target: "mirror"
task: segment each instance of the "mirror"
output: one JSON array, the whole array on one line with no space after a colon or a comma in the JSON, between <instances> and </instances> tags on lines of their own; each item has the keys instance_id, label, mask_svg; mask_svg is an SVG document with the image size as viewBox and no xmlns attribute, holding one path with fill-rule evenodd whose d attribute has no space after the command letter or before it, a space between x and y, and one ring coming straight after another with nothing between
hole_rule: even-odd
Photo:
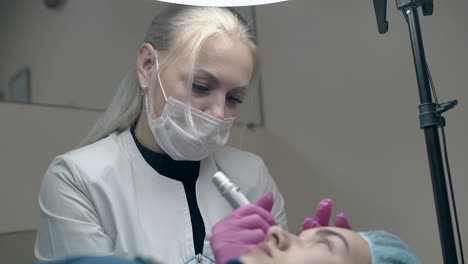
<instances>
[{"instance_id":1,"label":"mirror","mask_svg":"<svg viewBox=\"0 0 468 264\"><path fill-rule=\"evenodd\" d=\"M51 105L100 111L104 110L110 101L120 80L136 63L136 54L151 20L167 3L150 0L143 1L113 0L95 1L91 0L75 1L45 1L7 0L2 2L0 12L0 24L4 25L0 29L0 100L32 104ZM246 101L237 122L262 125L259 85L256 84L251 95ZM249 21L255 25L254 7L238 7L237 10Z\"/></svg>"}]
</instances>

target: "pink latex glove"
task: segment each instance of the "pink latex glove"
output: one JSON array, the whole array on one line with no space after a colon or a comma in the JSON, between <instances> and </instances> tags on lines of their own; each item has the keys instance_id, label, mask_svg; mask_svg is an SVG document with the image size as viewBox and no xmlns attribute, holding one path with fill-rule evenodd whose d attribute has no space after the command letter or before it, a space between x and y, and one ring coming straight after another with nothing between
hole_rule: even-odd
<instances>
[{"instance_id":1,"label":"pink latex glove","mask_svg":"<svg viewBox=\"0 0 468 264\"><path fill-rule=\"evenodd\" d=\"M214 225L210 239L210 244L217 264L225 264L228 260L239 257L244 250L257 244L263 241L270 226L276 225L274 218L270 212L273 205L273 194L270 191L261 197L256 203L243 206L240 207Z\"/></svg>"},{"instance_id":2,"label":"pink latex glove","mask_svg":"<svg viewBox=\"0 0 468 264\"><path fill-rule=\"evenodd\" d=\"M333 208L333 201L329 198L325 198L318 203L314 213L314 217L306 217L302 224L302 229L305 230L311 228L319 227L324 226L328 226L330 221L332 206ZM351 229L351 226L345 214L341 212L335 216L334 221L335 226L343 228Z\"/></svg>"}]
</instances>

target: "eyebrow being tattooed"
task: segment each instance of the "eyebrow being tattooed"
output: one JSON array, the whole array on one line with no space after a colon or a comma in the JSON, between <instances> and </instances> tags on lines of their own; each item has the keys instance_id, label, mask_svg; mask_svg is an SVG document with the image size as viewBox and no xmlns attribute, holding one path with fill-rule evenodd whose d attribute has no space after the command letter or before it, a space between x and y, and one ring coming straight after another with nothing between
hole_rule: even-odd
<instances>
[{"instance_id":1,"label":"eyebrow being tattooed","mask_svg":"<svg viewBox=\"0 0 468 264\"><path fill-rule=\"evenodd\" d=\"M321 229L314 233L322 238L326 238L330 236L334 236L339 238L340 239L341 239L345 246L348 252L349 252L349 245L347 241L344 236L334 231L327 229Z\"/></svg>"}]
</instances>

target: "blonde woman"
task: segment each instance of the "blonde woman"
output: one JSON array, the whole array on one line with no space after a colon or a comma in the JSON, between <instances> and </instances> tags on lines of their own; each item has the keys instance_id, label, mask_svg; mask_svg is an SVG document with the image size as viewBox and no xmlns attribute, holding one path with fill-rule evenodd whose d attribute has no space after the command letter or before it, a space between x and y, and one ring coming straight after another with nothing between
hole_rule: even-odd
<instances>
[{"instance_id":1,"label":"blonde woman","mask_svg":"<svg viewBox=\"0 0 468 264\"><path fill-rule=\"evenodd\" d=\"M233 122L248 91L256 69L256 48L253 33L248 24L233 9L171 5L154 18L138 51L135 70L127 75L107 109L79 148L55 158L45 174L39 198L40 212L35 251L36 257L41 260L48 260L74 255L146 256L162 260L166 263L210 263L214 261L209 241L212 226L233 210L211 183L211 176L221 168L245 193L249 201L259 201L251 205L243 216L229 224L237 230L250 229L262 230L276 223L286 228L287 224L283 199L261 158L253 154L225 146ZM244 246L263 240L266 234L266 229L254 237L248 236L240 239Z\"/></svg>"}]
</instances>

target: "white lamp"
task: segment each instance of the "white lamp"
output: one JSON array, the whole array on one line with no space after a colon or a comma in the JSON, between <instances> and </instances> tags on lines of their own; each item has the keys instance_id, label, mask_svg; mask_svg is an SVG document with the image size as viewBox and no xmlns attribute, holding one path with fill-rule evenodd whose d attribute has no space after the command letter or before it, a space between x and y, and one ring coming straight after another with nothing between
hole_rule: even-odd
<instances>
[{"instance_id":1,"label":"white lamp","mask_svg":"<svg viewBox=\"0 0 468 264\"><path fill-rule=\"evenodd\" d=\"M209 6L224 7L247 6L262 5L267 4L288 1L286 0L162 0L162 2L166 2L171 3L188 5L199 6Z\"/></svg>"}]
</instances>

